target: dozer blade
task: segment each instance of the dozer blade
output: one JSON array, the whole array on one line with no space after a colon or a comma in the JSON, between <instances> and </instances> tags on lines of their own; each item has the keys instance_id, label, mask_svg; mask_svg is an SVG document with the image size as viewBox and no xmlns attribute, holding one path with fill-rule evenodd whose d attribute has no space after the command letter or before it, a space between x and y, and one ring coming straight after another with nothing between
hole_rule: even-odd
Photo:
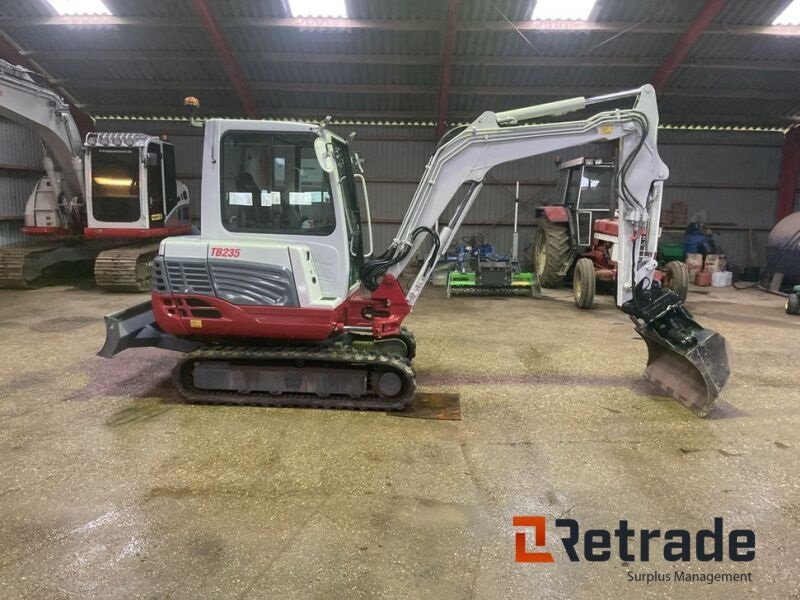
<instances>
[{"instance_id":1,"label":"dozer blade","mask_svg":"<svg viewBox=\"0 0 800 600\"><path fill-rule=\"evenodd\" d=\"M703 328L693 333L698 343L687 350L669 342L645 327L637 327L637 331L644 339L648 348L648 361L644 377L700 417L705 417L710 413L716 400L729 377L729 347L723 336L711 330Z\"/></svg>"},{"instance_id":2,"label":"dozer blade","mask_svg":"<svg viewBox=\"0 0 800 600\"><path fill-rule=\"evenodd\" d=\"M199 348L201 344L165 333L156 324L150 301L146 301L110 315L104 317L106 328L106 337L104 345L97 355L106 358L110 358L128 348L137 347L156 347L183 352L190 352Z\"/></svg>"},{"instance_id":3,"label":"dozer blade","mask_svg":"<svg viewBox=\"0 0 800 600\"><path fill-rule=\"evenodd\" d=\"M700 417L708 416L730 375L729 362L730 349L724 337L714 331L702 327L696 322L675 293L664 289L637 290L635 301L626 302L622 309L630 315L636 326L636 331L646 342L648 349L648 360L644 377Z\"/></svg>"}]
</instances>

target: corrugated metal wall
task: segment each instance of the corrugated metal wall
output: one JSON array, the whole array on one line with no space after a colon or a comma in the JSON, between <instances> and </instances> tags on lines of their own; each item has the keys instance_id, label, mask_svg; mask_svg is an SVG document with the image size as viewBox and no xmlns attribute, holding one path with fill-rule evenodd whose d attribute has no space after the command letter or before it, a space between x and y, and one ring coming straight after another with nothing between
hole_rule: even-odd
<instances>
[{"instance_id":1,"label":"corrugated metal wall","mask_svg":"<svg viewBox=\"0 0 800 600\"><path fill-rule=\"evenodd\" d=\"M38 141L30 131L8 120L0 119L0 192L0 245L10 245L24 242L26 238L20 231L25 204L37 181L42 176L41 165L41 152Z\"/></svg>"},{"instance_id":2,"label":"corrugated metal wall","mask_svg":"<svg viewBox=\"0 0 800 600\"><path fill-rule=\"evenodd\" d=\"M766 236L774 221L782 137L779 133L666 130L660 133L661 155L672 171L666 189L664 205L668 209L674 201L686 202L690 215L706 210L708 222L728 224L719 229L718 243L735 265L748 264L751 239L756 261L763 265ZM352 146L364 157L373 216L376 250L380 251L390 243L415 189L418 180L434 148L430 129L419 127L383 126L339 126L334 128L339 133L358 132ZM520 180L520 229L521 249L529 246L533 237L533 208L552 192L557 172L555 155L547 155L500 166L488 174L486 184L461 231L462 236L481 235L503 253L511 248L515 181ZM167 133L176 147L179 177L189 186L196 218L199 214L202 131L182 122L130 121L105 120L97 124L100 130L139 131L155 134ZM598 155L602 148L584 147L561 152L559 157L563 160L584 155ZM681 230L665 228L665 235L680 242Z\"/></svg>"}]
</instances>

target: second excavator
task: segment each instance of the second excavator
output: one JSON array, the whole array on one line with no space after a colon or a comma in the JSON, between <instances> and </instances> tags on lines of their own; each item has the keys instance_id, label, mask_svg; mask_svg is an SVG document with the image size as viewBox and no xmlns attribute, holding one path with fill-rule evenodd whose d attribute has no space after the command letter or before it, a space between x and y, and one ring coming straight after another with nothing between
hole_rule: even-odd
<instances>
[{"instance_id":1,"label":"second excavator","mask_svg":"<svg viewBox=\"0 0 800 600\"><path fill-rule=\"evenodd\" d=\"M365 180L359 159L350 152L349 143L322 124L245 120L211 120L206 124L202 176L202 235L164 239L154 262L152 300L106 317L107 338L100 355L109 357L128 348L154 346L185 352L175 371L175 384L186 399L201 402L396 410L409 405L416 386L412 365L416 342L402 322L413 308L441 253L447 249L481 190L485 174L498 164L595 142L615 143L619 162L612 182L618 198L615 218L620 242L616 300L647 344L649 355L645 376L697 415L707 415L729 376L727 345L722 335L698 325L676 294L660 286L654 276L663 184L669 173L657 150L658 112L654 89L647 84L641 88L593 98L580 97L503 112L485 112L468 125L448 132L437 145L390 247L374 257ZM418 251L425 254L423 265L406 290L399 279ZM631 106L605 109L585 118L558 121L555 117L611 103ZM369 242L366 252L357 189L363 194ZM445 225L438 221L451 203L452 215Z\"/></svg>"},{"instance_id":2,"label":"second excavator","mask_svg":"<svg viewBox=\"0 0 800 600\"><path fill-rule=\"evenodd\" d=\"M26 204L22 232L42 240L38 243L0 248L0 287L26 287L37 282L48 269L68 263L93 262L95 279L100 288L110 291L144 291L150 288L151 264L157 253L158 243L163 237L191 232L188 188L176 179L175 155L173 145L157 137L138 133L91 132L83 140L66 101L28 70L0 60L0 115L29 129L42 143L44 176L39 179Z\"/></svg>"}]
</instances>

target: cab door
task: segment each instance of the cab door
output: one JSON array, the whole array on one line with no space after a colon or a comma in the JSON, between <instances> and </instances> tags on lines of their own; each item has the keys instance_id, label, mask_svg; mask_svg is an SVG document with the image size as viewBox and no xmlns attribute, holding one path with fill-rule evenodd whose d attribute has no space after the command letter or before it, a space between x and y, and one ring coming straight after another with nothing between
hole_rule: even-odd
<instances>
[{"instance_id":1,"label":"cab door","mask_svg":"<svg viewBox=\"0 0 800 600\"><path fill-rule=\"evenodd\" d=\"M161 144L151 142L147 147L147 153L146 158L148 222L150 230L151 229L164 227L166 213L163 169L164 163Z\"/></svg>"}]
</instances>

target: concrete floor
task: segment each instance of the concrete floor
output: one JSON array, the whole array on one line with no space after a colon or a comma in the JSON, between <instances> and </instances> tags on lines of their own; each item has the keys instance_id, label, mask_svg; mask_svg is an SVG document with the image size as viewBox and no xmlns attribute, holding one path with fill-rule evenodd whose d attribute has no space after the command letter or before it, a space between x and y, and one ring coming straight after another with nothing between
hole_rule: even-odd
<instances>
[{"instance_id":1,"label":"concrete floor","mask_svg":"<svg viewBox=\"0 0 800 600\"><path fill-rule=\"evenodd\" d=\"M459 392L463 411L462 422L408 419L370 413L184 405L173 395L168 378L176 356L161 350L132 350L111 361L95 358L104 336L101 316L145 298L60 286L28 291L0 291L0 587L3 598L234 598L495 598L800 597L800 393L797 348L800 318L784 315L781 299L759 292L726 290L691 294L689 306L703 323L726 335L734 350L733 377L713 417L701 421L669 399L659 398L641 377L646 353L627 319L604 297L590 313L573 308L568 290L548 293L546 299L444 299L440 289L428 289L409 321L420 343L416 365L421 390ZM684 569L694 572L752 572L752 583L628 583L627 573L671 572L677 567L658 558L649 563L570 563L556 539L552 518L572 516L585 528L612 527L625 518L635 527L700 529L723 515L727 528L754 528L759 554L753 563L692 563ZM513 515L547 515L554 565L515 564Z\"/></svg>"}]
</instances>

